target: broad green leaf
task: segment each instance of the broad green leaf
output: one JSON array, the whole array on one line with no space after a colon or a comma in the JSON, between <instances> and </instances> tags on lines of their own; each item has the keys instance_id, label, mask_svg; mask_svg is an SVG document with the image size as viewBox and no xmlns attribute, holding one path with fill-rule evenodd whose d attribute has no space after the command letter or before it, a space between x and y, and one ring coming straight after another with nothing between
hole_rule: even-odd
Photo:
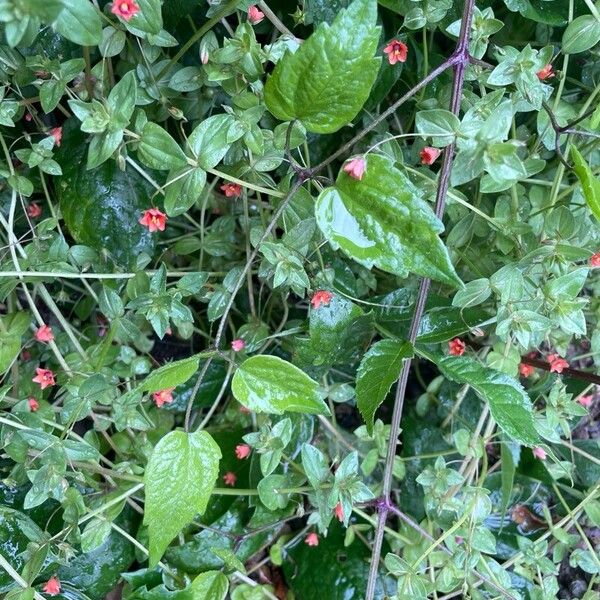
<instances>
[{"instance_id":1,"label":"broad green leaf","mask_svg":"<svg viewBox=\"0 0 600 600\"><path fill-rule=\"evenodd\" d=\"M534 445L539 443L539 437L535 429L532 405L530 398L520 383L508 375L482 365L469 357L446 356L429 352L419 347L417 353L435 363L445 377L462 384L468 384L489 406L492 416L501 429L506 433L509 438L524 445Z\"/></svg>"},{"instance_id":2,"label":"broad green leaf","mask_svg":"<svg viewBox=\"0 0 600 600\"><path fill-rule=\"evenodd\" d=\"M277 64L265 87L265 102L270 112L283 121L300 120L307 130L317 133L333 133L354 119L368 98L379 69L380 58L374 58L379 38L379 29L376 25L377 13L377 0L355 0L348 8L340 11L331 26L322 22L315 31L294 54L287 53Z\"/></svg>"},{"instance_id":3,"label":"broad green leaf","mask_svg":"<svg viewBox=\"0 0 600 600\"><path fill-rule=\"evenodd\" d=\"M600 23L595 16L587 14L576 18L569 24L563 34L561 51L566 54L573 54L583 52L595 46L600 40Z\"/></svg>"},{"instance_id":4,"label":"broad green leaf","mask_svg":"<svg viewBox=\"0 0 600 600\"><path fill-rule=\"evenodd\" d=\"M137 0L140 9L126 24L127 28L136 31L135 33L143 32L149 34L159 34L163 25L161 10L161 0Z\"/></svg>"},{"instance_id":5,"label":"broad green leaf","mask_svg":"<svg viewBox=\"0 0 600 600\"><path fill-rule=\"evenodd\" d=\"M397 380L405 360L413 357L413 349L411 343L393 340L381 340L373 345L365 355L361 362L357 373L356 388L357 405L366 424L368 432L372 434L375 413L386 397L393 383Z\"/></svg>"},{"instance_id":6,"label":"broad green leaf","mask_svg":"<svg viewBox=\"0 0 600 600\"><path fill-rule=\"evenodd\" d=\"M140 387L140 391L152 392L175 387L188 381L198 369L200 355L195 355L188 358L166 364L151 373L142 383Z\"/></svg>"},{"instance_id":7,"label":"broad green leaf","mask_svg":"<svg viewBox=\"0 0 600 600\"><path fill-rule=\"evenodd\" d=\"M188 146L196 158L200 167L204 169L210 169L216 166L226 154L232 143L241 138L244 134L244 130L242 126L232 115L226 114L220 114L208 118L201 122L194 130L188 139Z\"/></svg>"},{"instance_id":8,"label":"broad green leaf","mask_svg":"<svg viewBox=\"0 0 600 600\"><path fill-rule=\"evenodd\" d=\"M92 46L97 45L101 42L102 36L102 26L99 12L89 0L64 0L64 7L54 24L56 31L69 40L83 46Z\"/></svg>"},{"instance_id":9,"label":"broad green leaf","mask_svg":"<svg viewBox=\"0 0 600 600\"><path fill-rule=\"evenodd\" d=\"M207 571L197 576L191 584L192 600L225 600L229 586L229 582L226 576L219 571Z\"/></svg>"},{"instance_id":10,"label":"broad green leaf","mask_svg":"<svg viewBox=\"0 0 600 600\"><path fill-rule=\"evenodd\" d=\"M591 211L598 220L600 220L600 179L595 176L588 164L575 146L571 146L571 155L573 159L575 172L581 184L583 193L587 203Z\"/></svg>"},{"instance_id":11,"label":"broad green leaf","mask_svg":"<svg viewBox=\"0 0 600 600\"><path fill-rule=\"evenodd\" d=\"M372 154L367 157L366 170L361 181L355 180L342 170L337 179L335 186L323 189L315 205L317 222L321 230L334 249L340 248L353 259L369 268L375 266L385 271L404 277L410 272L459 288L462 284L455 271L446 248L438 236L445 229L423 198L422 194L401 171L396 168L391 160L382 156Z\"/></svg>"},{"instance_id":12,"label":"broad green leaf","mask_svg":"<svg viewBox=\"0 0 600 600\"><path fill-rule=\"evenodd\" d=\"M432 137L432 146L443 147L449 145L454 139L460 128L460 122L457 116L448 110L438 109L419 111L416 116L416 125L417 129L421 134Z\"/></svg>"},{"instance_id":13,"label":"broad green leaf","mask_svg":"<svg viewBox=\"0 0 600 600\"><path fill-rule=\"evenodd\" d=\"M141 138L138 149L141 162L148 167L159 170L165 170L176 169L184 167L187 163L186 157L182 150L177 143L168 132L158 125L152 122L148 122L144 127L141 134Z\"/></svg>"},{"instance_id":14,"label":"broad green leaf","mask_svg":"<svg viewBox=\"0 0 600 600\"><path fill-rule=\"evenodd\" d=\"M254 356L245 361L236 372L232 381L232 391L235 398L243 405L252 411L276 414L281 414L285 411L329 415L329 409L318 393L318 384L302 371L290 363L274 356Z\"/></svg>"},{"instance_id":15,"label":"broad green leaf","mask_svg":"<svg viewBox=\"0 0 600 600\"><path fill-rule=\"evenodd\" d=\"M204 512L218 476L218 471L221 454L219 447L206 431L187 433L180 431L171 431L157 443L147 465L144 479L146 499L144 521L149 531L149 567L156 565L170 542L196 515Z\"/></svg>"},{"instance_id":16,"label":"broad green leaf","mask_svg":"<svg viewBox=\"0 0 600 600\"><path fill-rule=\"evenodd\" d=\"M206 172L201 168L184 167L183 169L171 171L168 176L165 186L165 195L164 204L167 215L174 216L184 213L197 201L201 194L206 182Z\"/></svg>"}]
</instances>

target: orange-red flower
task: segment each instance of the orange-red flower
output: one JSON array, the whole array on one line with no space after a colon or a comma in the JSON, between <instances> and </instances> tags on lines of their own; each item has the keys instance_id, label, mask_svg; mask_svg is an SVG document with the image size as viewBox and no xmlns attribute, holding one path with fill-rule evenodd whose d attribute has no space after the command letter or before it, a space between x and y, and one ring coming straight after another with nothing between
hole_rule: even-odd
<instances>
[{"instance_id":1,"label":"orange-red flower","mask_svg":"<svg viewBox=\"0 0 600 600\"><path fill-rule=\"evenodd\" d=\"M547 79L553 78L555 75L553 67L551 64L547 64L537 73L537 77L542 81L546 80Z\"/></svg>"},{"instance_id":2,"label":"orange-red flower","mask_svg":"<svg viewBox=\"0 0 600 600\"><path fill-rule=\"evenodd\" d=\"M44 324L37 329L34 334L35 339L40 342L49 342L54 340L54 336L52 330L50 326Z\"/></svg>"},{"instance_id":3,"label":"orange-red flower","mask_svg":"<svg viewBox=\"0 0 600 600\"><path fill-rule=\"evenodd\" d=\"M593 401L593 394L588 394L590 395L581 396L577 398L577 402L578 402L583 406L587 408L588 408L592 405Z\"/></svg>"},{"instance_id":4,"label":"orange-red flower","mask_svg":"<svg viewBox=\"0 0 600 600\"><path fill-rule=\"evenodd\" d=\"M335 507L334 510L334 514L338 521L343 522L344 520L344 514L343 507L341 503L342 502L338 502Z\"/></svg>"},{"instance_id":5,"label":"orange-red flower","mask_svg":"<svg viewBox=\"0 0 600 600\"><path fill-rule=\"evenodd\" d=\"M305 539L305 543L309 546L318 546L319 544L319 538L317 534L318 533L312 532L307 535Z\"/></svg>"},{"instance_id":6,"label":"orange-red flower","mask_svg":"<svg viewBox=\"0 0 600 600\"><path fill-rule=\"evenodd\" d=\"M32 412L36 412L39 408L39 402L34 398L32 397L28 399L28 406L30 411Z\"/></svg>"},{"instance_id":7,"label":"orange-red flower","mask_svg":"<svg viewBox=\"0 0 600 600\"><path fill-rule=\"evenodd\" d=\"M363 177L366 170L366 161L362 156L354 158L349 161L343 166L343 170L351 177L357 180L362 180Z\"/></svg>"},{"instance_id":8,"label":"orange-red flower","mask_svg":"<svg viewBox=\"0 0 600 600\"><path fill-rule=\"evenodd\" d=\"M539 447L534 447L532 450L533 456L541 460L545 460L547 458L547 454L545 450L543 448Z\"/></svg>"},{"instance_id":9,"label":"orange-red flower","mask_svg":"<svg viewBox=\"0 0 600 600\"><path fill-rule=\"evenodd\" d=\"M597 252L590 257L589 262L590 266L593 267L600 267L600 252Z\"/></svg>"},{"instance_id":10,"label":"orange-red flower","mask_svg":"<svg viewBox=\"0 0 600 600\"><path fill-rule=\"evenodd\" d=\"M548 354L547 359L550 364L550 372L562 373L564 369L569 367L568 362L557 354Z\"/></svg>"},{"instance_id":11,"label":"orange-red flower","mask_svg":"<svg viewBox=\"0 0 600 600\"><path fill-rule=\"evenodd\" d=\"M140 8L135 0L114 0L111 7L111 12L117 16L122 18L126 21L128 21L134 16L140 12Z\"/></svg>"},{"instance_id":12,"label":"orange-red flower","mask_svg":"<svg viewBox=\"0 0 600 600\"><path fill-rule=\"evenodd\" d=\"M158 231L164 231L166 227L167 215L158 209L152 208L145 211L139 221L139 223L148 228L151 233Z\"/></svg>"},{"instance_id":13,"label":"orange-red flower","mask_svg":"<svg viewBox=\"0 0 600 600\"><path fill-rule=\"evenodd\" d=\"M524 363L520 363L519 367L519 371L522 377L530 377L534 372L534 367L530 365Z\"/></svg>"},{"instance_id":14,"label":"orange-red flower","mask_svg":"<svg viewBox=\"0 0 600 600\"><path fill-rule=\"evenodd\" d=\"M317 309L324 305L327 306L331 301L334 295L330 292L325 290L317 290L310 300L311 305L313 309Z\"/></svg>"},{"instance_id":15,"label":"orange-red flower","mask_svg":"<svg viewBox=\"0 0 600 600\"><path fill-rule=\"evenodd\" d=\"M387 54L388 60L391 65L395 65L398 61L403 63L407 61L408 48L406 44L398 40L394 39L383 49L384 53Z\"/></svg>"},{"instance_id":16,"label":"orange-red flower","mask_svg":"<svg viewBox=\"0 0 600 600\"><path fill-rule=\"evenodd\" d=\"M62 139L63 130L62 127L57 127L50 130L49 133L54 139L56 147L60 147Z\"/></svg>"},{"instance_id":17,"label":"orange-red flower","mask_svg":"<svg viewBox=\"0 0 600 600\"><path fill-rule=\"evenodd\" d=\"M231 347L234 352L238 352L243 350L244 349L246 345L243 339L239 338L234 340L231 343Z\"/></svg>"},{"instance_id":18,"label":"orange-red flower","mask_svg":"<svg viewBox=\"0 0 600 600\"><path fill-rule=\"evenodd\" d=\"M251 24L255 25L261 22L265 17L264 13L258 9L255 5L251 5L248 10L248 19Z\"/></svg>"},{"instance_id":19,"label":"orange-red flower","mask_svg":"<svg viewBox=\"0 0 600 600\"><path fill-rule=\"evenodd\" d=\"M61 585L59 580L55 575L47 581L42 589L44 593L46 593L52 596L60 594L61 589Z\"/></svg>"},{"instance_id":20,"label":"orange-red flower","mask_svg":"<svg viewBox=\"0 0 600 600\"><path fill-rule=\"evenodd\" d=\"M169 404L173 402L173 398L172 393L175 388L174 387L170 388L167 388L153 393L153 399L157 407L161 407L165 404Z\"/></svg>"},{"instance_id":21,"label":"orange-red flower","mask_svg":"<svg viewBox=\"0 0 600 600\"><path fill-rule=\"evenodd\" d=\"M55 380L55 376L53 372L48 369L36 368L36 376L31 380L34 382L39 384L41 389L43 390L56 384Z\"/></svg>"},{"instance_id":22,"label":"orange-red flower","mask_svg":"<svg viewBox=\"0 0 600 600\"><path fill-rule=\"evenodd\" d=\"M42 213L42 210L39 204L35 202L31 202L27 207L27 213L30 218L35 218L39 217Z\"/></svg>"},{"instance_id":23,"label":"orange-red flower","mask_svg":"<svg viewBox=\"0 0 600 600\"><path fill-rule=\"evenodd\" d=\"M231 487L235 486L237 480L237 476L233 472L229 471L230 472L226 472L223 476L223 480L226 486L231 486Z\"/></svg>"},{"instance_id":24,"label":"orange-red flower","mask_svg":"<svg viewBox=\"0 0 600 600\"><path fill-rule=\"evenodd\" d=\"M454 338L448 342L448 346L450 355L457 356L461 356L465 353L466 346L464 342L458 338Z\"/></svg>"},{"instance_id":25,"label":"orange-red flower","mask_svg":"<svg viewBox=\"0 0 600 600\"><path fill-rule=\"evenodd\" d=\"M249 445L245 444L238 444L235 449L235 453L236 457L240 460L246 459L250 454L251 452L251 448Z\"/></svg>"},{"instance_id":26,"label":"orange-red flower","mask_svg":"<svg viewBox=\"0 0 600 600\"><path fill-rule=\"evenodd\" d=\"M427 146L420 151L420 155L421 163L425 165L430 165L434 163L441 154L441 150L437 148Z\"/></svg>"},{"instance_id":27,"label":"orange-red flower","mask_svg":"<svg viewBox=\"0 0 600 600\"><path fill-rule=\"evenodd\" d=\"M242 190L242 186L236 183L225 183L219 187L224 193L226 197L237 197L241 196Z\"/></svg>"}]
</instances>

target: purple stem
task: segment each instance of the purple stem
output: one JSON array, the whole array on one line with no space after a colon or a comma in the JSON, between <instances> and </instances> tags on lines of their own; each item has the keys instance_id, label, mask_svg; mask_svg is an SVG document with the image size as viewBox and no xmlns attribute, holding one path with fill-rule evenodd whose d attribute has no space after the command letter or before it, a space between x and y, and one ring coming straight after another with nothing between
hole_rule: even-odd
<instances>
[{"instance_id":1,"label":"purple stem","mask_svg":"<svg viewBox=\"0 0 600 600\"><path fill-rule=\"evenodd\" d=\"M398 380L390 432L390 436L383 479L383 494L382 501L379 505L378 518L366 591L365 600L373 600L377 581L379 562L381 555L384 531L391 504L391 490L393 478L393 466L397 448L407 382L412 360L407 359L404 363ZM445 64L454 66L454 74L450 110L458 116L463 89L466 68L470 62L469 58L468 45L475 0L465 0L460 32L455 51ZM449 185L455 147L453 143L446 148L439 176L436 198L435 213L441 220L444 213L446 197ZM431 282L430 278L423 278L420 283L415 310L412 320L409 335L409 342L415 342L425 306ZM422 82L415 87L422 88Z\"/></svg>"}]
</instances>

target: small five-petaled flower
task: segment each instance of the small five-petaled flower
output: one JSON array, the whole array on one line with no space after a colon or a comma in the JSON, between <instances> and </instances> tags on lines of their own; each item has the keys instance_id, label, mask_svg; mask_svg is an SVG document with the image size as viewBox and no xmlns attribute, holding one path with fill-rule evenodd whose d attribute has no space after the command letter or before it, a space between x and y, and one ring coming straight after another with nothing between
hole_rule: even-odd
<instances>
[{"instance_id":1,"label":"small five-petaled flower","mask_svg":"<svg viewBox=\"0 0 600 600\"><path fill-rule=\"evenodd\" d=\"M333 298L333 294L331 292L324 290L317 290L310 300L311 305L313 309L317 309L323 306L328 306Z\"/></svg>"},{"instance_id":2,"label":"small five-petaled flower","mask_svg":"<svg viewBox=\"0 0 600 600\"><path fill-rule=\"evenodd\" d=\"M441 153L441 150L437 148L427 146L420 151L420 155L421 163L425 165L432 165L437 159Z\"/></svg>"},{"instance_id":3,"label":"small five-petaled flower","mask_svg":"<svg viewBox=\"0 0 600 600\"><path fill-rule=\"evenodd\" d=\"M584 407L588 408L592 405L594 396L593 397L593 393L588 395L584 395L577 398L577 402L583 406Z\"/></svg>"},{"instance_id":4,"label":"small five-petaled flower","mask_svg":"<svg viewBox=\"0 0 600 600\"><path fill-rule=\"evenodd\" d=\"M519 368L520 375L524 377L530 377L534 372L534 367L528 364L522 363L520 363Z\"/></svg>"},{"instance_id":5,"label":"small five-petaled flower","mask_svg":"<svg viewBox=\"0 0 600 600\"><path fill-rule=\"evenodd\" d=\"M342 502L338 502L335 507L334 510L334 514L336 518L337 518L339 522L343 522L344 520L344 514L343 507L341 503Z\"/></svg>"},{"instance_id":6,"label":"small five-petaled flower","mask_svg":"<svg viewBox=\"0 0 600 600\"><path fill-rule=\"evenodd\" d=\"M140 12L140 8L135 0L114 0L111 7L111 12L117 16L122 18L126 21L128 21L138 13Z\"/></svg>"},{"instance_id":7,"label":"small five-petaled flower","mask_svg":"<svg viewBox=\"0 0 600 600\"><path fill-rule=\"evenodd\" d=\"M46 343L54 340L54 336L52 330L50 326L44 324L35 331L34 336L37 341Z\"/></svg>"},{"instance_id":8,"label":"small five-petaled flower","mask_svg":"<svg viewBox=\"0 0 600 600\"><path fill-rule=\"evenodd\" d=\"M153 393L153 399L157 407L161 407L165 404L170 404L174 401L172 393L175 388L173 387L171 388L167 388Z\"/></svg>"},{"instance_id":9,"label":"small five-petaled flower","mask_svg":"<svg viewBox=\"0 0 600 600\"><path fill-rule=\"evenodd\" d=\"M560 374L564 369L569 367L568 362L557 354L548 354L547 359L550 364L550 372L555 372Z\"/></svg>"},{"instance_id":10,"label":"small five-petaled flower","mask_svg":"<svg viewBox=\"0 0 600 600\"><path fill-rule=\"evenodd\" d=\"M387 55L389 63L393 65L399 62L405 63L407 59L408 47L404 42L394 39L387 44L383 51Z\"/></svg>"},{"instance_id":11,"label":"small five-petaled flower","mask_svg":"<svg viewBox=\"0 0 600 600\"><path fill-rule=\"evenodd\" d=\"M36 218L42 215L42 210L39 204L35 202L31 202L27 207L26 212L27 210L27 215L31 218Z\"/></svg>"},{"instance_id":12,"label":"small five-petaled flower","mask_svg":"<svg viewBox=\"0 0 600 600\"><path fill-rule=\"evenodd\" d=\"M589 262L590 266L596 268L596 267L600 267L600 252L597 252L591 256Z\"/></svg>"},{"instance_id":13,"label":"small five-petaled flower","mask_svg":"<svg viewBox=\"0 0 600 600\"><path fill-rule=\"evenodd\" d=\"M59 594L61 590L61 585L59 580L55 575L47 581L42 589L44 593L54 596Z\"/></svg>"},{"instance_id":14,"label":"small five-petaled flower","mask_svg":"<svg viewBox=\"0 0 600 600\"><path fill-rule=\"evenodd\" d=\"M225 183L219 187L224 193L226 197L237 197L241 196L242 190L241 184L233 183Z\"/></svg>"},{"instance_id":15,"label":"small five-petaled flower","mask_svg":"<svg viewBox=\"0 0 600 600\"><path fill-rule=\"evenodd\" d=\"M347 162L343 167L343 170L352 178L360 181L363 177L366 170L366 160L362 157L356 157Z\"/></svg>"},{"instance_id":16,"label":"small five-petaled flower","mask_svg":"<svg viewBox=\"0 0 600 600\"><path fill-rule=\"evenodd\" d=\"M532 450L533 456L541 460L545 460L547 458L547 454L545 450L543 448L539 447L534 447Z\"/></svg>"},{"instance_id":17,"label":"small five-petaled flower","mask_svg":"<svg viewBox=\"0 0 600 600\"><path fill-rule=\"evenodd\" d=\"M455 356L461 356L464 354L466 347L465 343L459 338L454 338L448 342L449 354Z\"/></svg>"},{"instance_id":18,"label":"small five-petaled flower","mask_svg":"<svg viewBox=\"0 0 600 600\"><path fill-rule=\"evenodd\" d=\"M140 224L148 228L151 233L158 231L164 231L166 227L166 223L168 218L166 214L156 208L152 208L145 211L139 221Z\"/></svg>"},{"instance_id":19,"label":"small five-petaled flower","mask_svg":"<svg viewBox=\"0 0 600 600\"><path fill-rule=\"evenodd\" d=\"M55 145L58 147L60 147L62 139L63 130L62 127L57 127L50 130L49 133L54 139Z\"/></svg>"},{"instance_id":20,"label":"small five-petaled flower","mask_svg":"<svg viewBox=\"0 0 600 600\"><path fill-rule=\"evenodd\" d=\"M234 352L238 352L242 351L245 347L246 345L243 339L239 338L234 340L231 343L231 347Z\"/></svg>"},{"instance_id":21,"label":"small five-petaled flower","mask_svg":"<svg viewBox=\"0 0 600 600\"><path fill-rule=\"evenodd\" d=\"M537 74L537 76L541 82L547 79L553 78L555 75L553 67L551 64L546 64Z\"/></svg>"},{"instance_id":22,"label":"small five-petaled flower","mask_svg":"<svg viewBox=\"0 0 600 600\"><path fill-rule=\"evenodd\" d=\"M36 412L39 408L39 402L34 398L32 397L28 399L28 406L30 411L32 412Z\"/></svg>"},{"instance_id":23,"label":"small five-petaled flower","mask_svg":"<svg viewBox=\"0 0 600 600\"><path fill-rule=\"evenodd\" d=\"M245 444L238 444L235 449L235 453L236 457L240 460L246 459L250 454L251 452L251 448L249 445Z\"/></svg>"},{"instance_id":24,"label":"small five-petaled flower","mask_svg":"<svg viewBox=\"0 0 600 600\"><path fill-rule=\"evenodd\" d=\"M307 535L305 539L305 543L309 546L318 546L319 544L319 538L317 533L313 532L312 532Z\"/></svg>"},{"instance_id":25,"label":"small five-petaled flower","mask_svg":"<svg viewBox=\"0 0 600 600\"><path fill-rule=\"evenodd\" d=\"M226 472L223 476L223 480L226 486L231 486L231 487L235 486L237 480L237 476L233 472L229 471L230 472Z\"/></svg>"},{"instance_id":26,"label":"small five-petaled flower","mask_svg":"<svg viewBox=\"0 0 600 600\"><path fill-rule=\"evenodd\" d=\"M261 11L254 5L251 5L248 10L248 19L251 24L255 25L261 22L265 18L265 14Z\"/></svg>"},{"instance_id":27,"label":"small five-petaled flower","mask_svg":"<svg viewBox=\"0 0 600 600\"><path fill-rule=\"evenodd\" d=\"M55 375L51 370L47 369L40 368L36 368L36 376L31 380L34 382L39 384L41 389L43 390L56 384L55 379Z\"/></svg>"}]
</instances>

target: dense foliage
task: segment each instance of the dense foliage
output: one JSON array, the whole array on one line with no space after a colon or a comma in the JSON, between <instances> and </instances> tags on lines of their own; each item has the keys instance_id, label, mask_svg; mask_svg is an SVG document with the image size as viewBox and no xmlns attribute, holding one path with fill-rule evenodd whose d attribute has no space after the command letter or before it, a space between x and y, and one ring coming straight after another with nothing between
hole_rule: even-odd
<instances>
[{"instance_id":1,"label":"dense foliage","mask_svg":"<svg viewBox=\"0 0 600 600\"><path fill-rule=\"evenodd\" d=\"M594 386L600 382L600 268L600 3L582 0L278 0L0 0L0 481L0 594L8 599L127 600L317 600L496 598L511 599L600 598L600 403Z\"/></svg>"}]
</instances>

